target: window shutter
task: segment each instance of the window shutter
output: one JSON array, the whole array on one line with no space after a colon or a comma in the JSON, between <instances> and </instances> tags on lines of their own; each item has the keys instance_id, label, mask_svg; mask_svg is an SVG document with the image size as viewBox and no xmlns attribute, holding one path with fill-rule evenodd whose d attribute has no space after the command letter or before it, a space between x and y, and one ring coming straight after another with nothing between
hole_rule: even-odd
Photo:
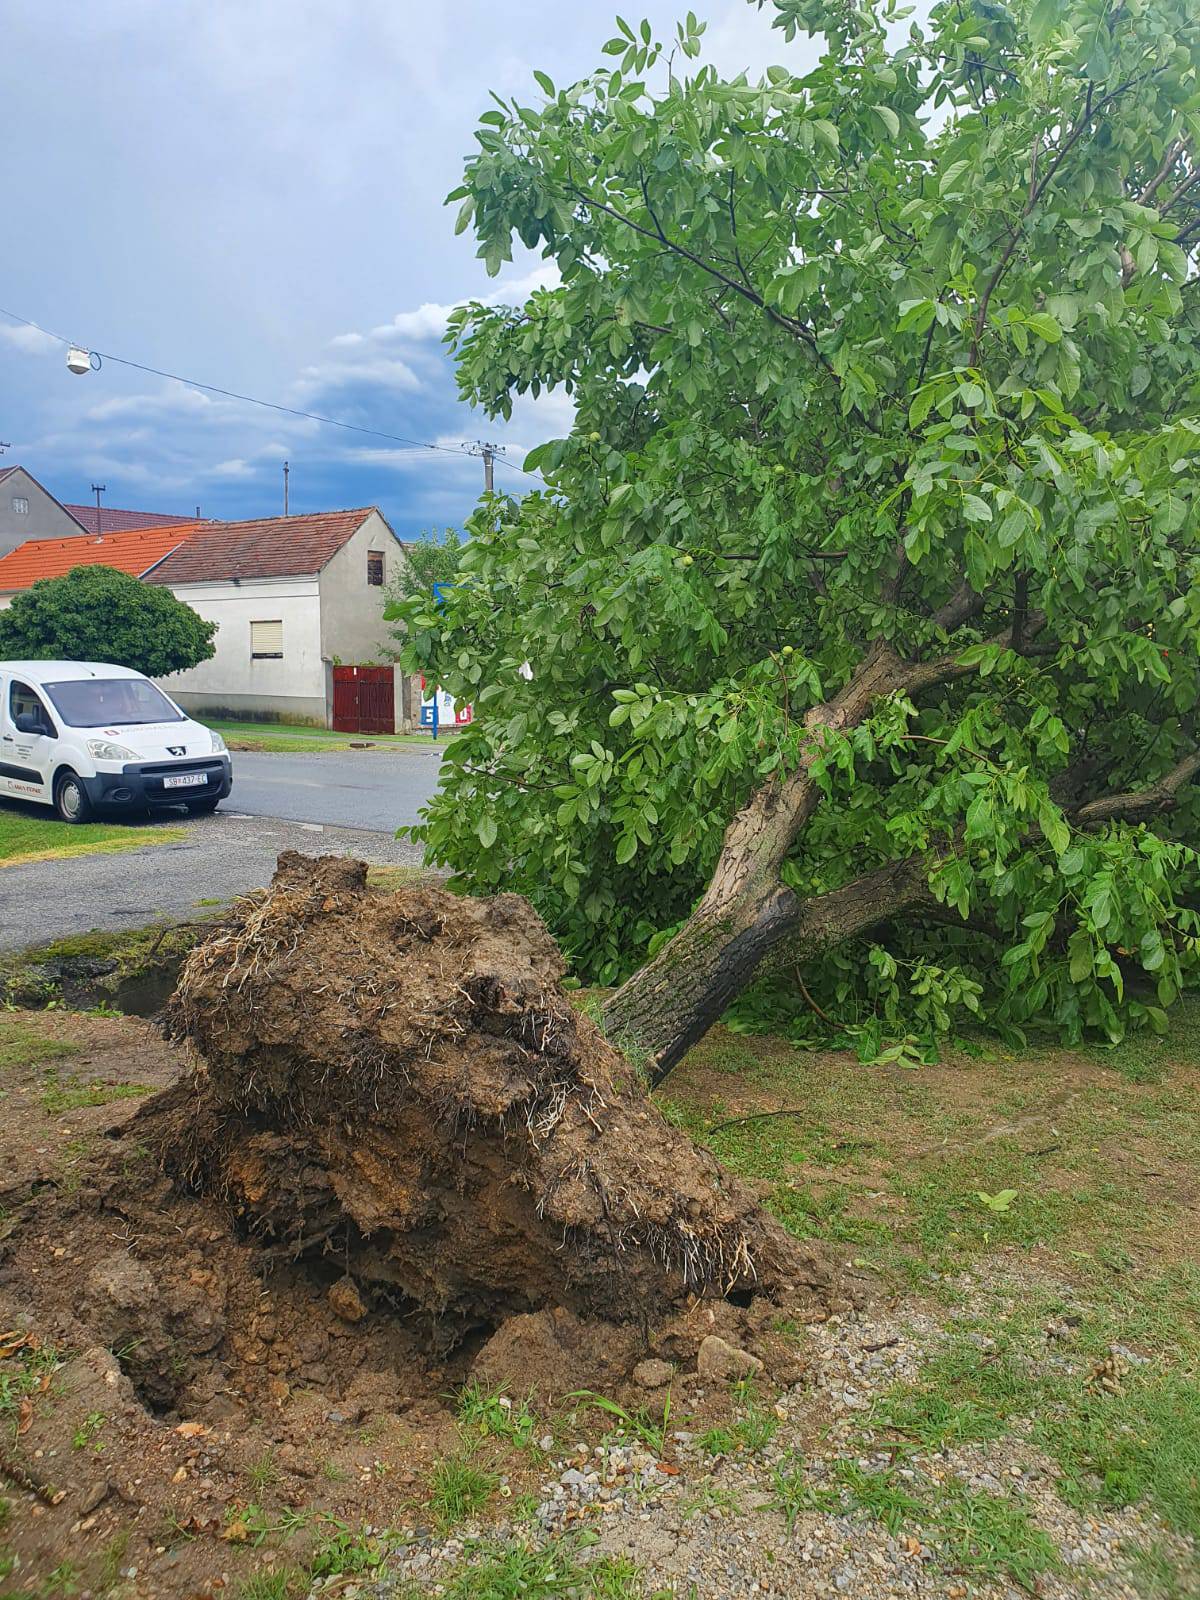
<instances>
[{"instance_id":1,"label":"window shutter","mask_svg":"<svg viewBox=\"0 0 1200 1600\"><path fill-rule=\"evenodd\" d=\"M268 620L266 621L251 621L250 628L252 658L281 658L283 653L283 620Z\"/></svg>"}]
</instances>

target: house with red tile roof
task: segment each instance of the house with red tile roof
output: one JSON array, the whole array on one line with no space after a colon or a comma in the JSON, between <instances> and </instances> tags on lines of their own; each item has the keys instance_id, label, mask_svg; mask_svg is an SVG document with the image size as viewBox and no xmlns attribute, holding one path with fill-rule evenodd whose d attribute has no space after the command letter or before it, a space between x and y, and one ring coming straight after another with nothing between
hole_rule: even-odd
<instances>
[{"instance_id":1,"label":"house with red tile roof","mask_svg":"<svg viewBox=\"0 0 1200 1600\"><path fill-rule=\"evenodd\" d=\"M76 537L88 534L111 533L193 523L197 517L101 506L62 503L20 464L0 464L0 557L27 541Z\"/></svg>"},{"instance_id":2,"label":"house with red tile roof","mask_svg":"<svg viewBox=\"0 0 1200 1600\"><path fill-rule=\"evenodd\" d=\"M88 532L94 534L100 532L107 534L173 525L190 524L200 519L193 516L168 514L147 511L122 509L103 504L99 508L95 505L64 503L63 508Z\"/></svg>"},{"instance_id":3,"label":"house with red tile roof","mask_svg":"<svg viewBox=\"0 0 1200 1600\"><path fill-rule=\"evenodd\" d=\"M81 534L64 538L29 540L0 558L0 608L9 603L13 594L42 579L62 576L78 566L104 565L136 577L144 577L187 539L201 524L193 522L175 523L167 527L148 527L130 532L96 536Z\"/></svg>"},{"instance_id":4,"label":"house with red tile roof","mask_svg":"<svg viewBox=\"0 0 1200 1600\"><path fill-rule=\"evenodd\" d=\"M335 665L387 663L396 643L383 614L384 596L404 559L404 548L376 507L351 510L240 521L203 523L188 530L174 549L144 574L147 582L165 586L205 618L218 623L213 658L163 681L163 687L186 709L200 716L296 721L328 726L332 720ZM395 674L395 696L400 696L401 675Z\"/></svg>"}]
</instances>

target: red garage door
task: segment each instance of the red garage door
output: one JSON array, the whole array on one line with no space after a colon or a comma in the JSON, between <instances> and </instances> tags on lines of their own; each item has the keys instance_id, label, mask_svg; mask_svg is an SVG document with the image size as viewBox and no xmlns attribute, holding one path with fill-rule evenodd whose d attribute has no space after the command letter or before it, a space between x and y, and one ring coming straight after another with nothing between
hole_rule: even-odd
<instances>
[{"instance_id":1,"label":"red garage door","mask_svg":"<svg viewBox=\"0 0 1200 1600\"><path fill-rule=\"evenodd\" d=\"M394 668L385 666L338 666L333 668L333 728L337 731L371 734L394 734Z\"/></svg>"}]
</instances>

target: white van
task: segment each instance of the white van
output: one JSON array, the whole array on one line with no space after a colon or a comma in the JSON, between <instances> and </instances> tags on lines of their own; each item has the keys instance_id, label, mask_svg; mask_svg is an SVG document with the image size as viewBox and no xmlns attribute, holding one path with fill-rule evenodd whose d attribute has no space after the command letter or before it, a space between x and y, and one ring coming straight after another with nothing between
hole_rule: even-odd
<instances>
[{"instance_id":1,"label":"white van","mask_svg":"<svg viewBox=\"0 0 1200 1600\"><path fill-rule=\"evenodd\" d=\"M191 812L210 812L231 793L232 763L221 735L192 720L150 680L134 670L109 664L56 661L0 661L0 795L52 805L64 822L81 824L99 810L143 810L152 805L185 804Z\"/></svg>"}]
</instances>

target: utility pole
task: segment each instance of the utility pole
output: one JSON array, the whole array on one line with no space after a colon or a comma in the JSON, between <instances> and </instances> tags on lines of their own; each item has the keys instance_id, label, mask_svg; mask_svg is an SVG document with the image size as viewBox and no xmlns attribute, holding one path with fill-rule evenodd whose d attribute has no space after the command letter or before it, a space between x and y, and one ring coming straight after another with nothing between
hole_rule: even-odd
<instances>
[{"instance_id":1,"label":"utility pole","mask_svg":"<svg viewBox=\"0 0 1200 1600\"><path fill-rule=\"evenodd\" d=\"M485 492L491 495L494 491L494 461L497 456L505 454L503 447L493 442L477 441L463 447L469 455L482 457L484 466Z\"/></svg>"},{"instance_id":2,"label":"utility pole","mask_svg":"<svg viewBox=\"0 0 1200 1600\"><path fill-rule=\"evenodd\" d=\"M289 514L289 478L290 468L289 463L286 459L283 464L283 514L286 518Z\"/></svg>"},{"instance_id":3,"label":"utility pole","mask_svg":"<svg viewBox=\"0 0 1200 1600\"><path fill-rule=\"evenodd\" d=\"M103 492L106 492L106 484L99 484L93 483L91 487L96 497L96 507L97 511L96 526L96 534L99 536L102 532L102 519L101 496Z\"/></svg>"}]
</instances>

